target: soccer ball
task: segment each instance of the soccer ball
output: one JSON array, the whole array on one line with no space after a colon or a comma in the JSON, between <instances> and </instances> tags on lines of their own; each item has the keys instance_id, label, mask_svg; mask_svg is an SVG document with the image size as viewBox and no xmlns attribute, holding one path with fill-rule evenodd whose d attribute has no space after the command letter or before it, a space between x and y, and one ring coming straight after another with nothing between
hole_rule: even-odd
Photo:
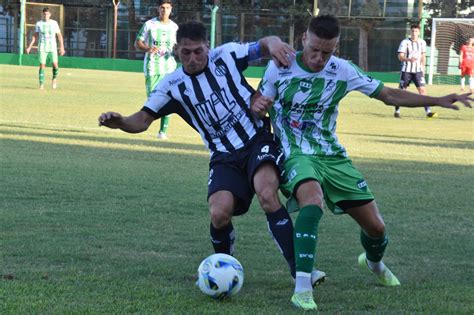
<instances>
[{"instance_id":1,"label":"soccer ball","mask_svg":"<svg viewBox=\"0 0 474 315\"><path fill-rule=\"evenodd\" d=\"M222 299L236 294L242 287L244 279L243 267L237 259L227 254L213 254L203 260L198 269L198 286L202 292L216 299Z\"/></svg>"}]
</instances>

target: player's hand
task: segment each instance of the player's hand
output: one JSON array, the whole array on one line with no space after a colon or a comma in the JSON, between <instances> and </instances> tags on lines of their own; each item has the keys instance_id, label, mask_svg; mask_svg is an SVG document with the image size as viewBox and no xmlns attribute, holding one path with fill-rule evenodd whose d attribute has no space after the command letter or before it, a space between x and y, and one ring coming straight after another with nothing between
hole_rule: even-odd
<instances>
[{"instance_id":1,"label":"player's hand","mask_svg":"<svg viewBox=\"0 0 474 315\"><path fill-rule=\"evenodd\" d=\"M31 50L31 47L27 47L26 50L26 54L29 54Z\"/></svg>"},{"instance_id":2,"label":"player's hand","mask_svg":"<svg viewBox=\"0 0 474 315\"><path fill-rule=\"evenodd\" d=\"M255 98L252 98L251 105L251 109L256 116L262 118L264 117L272 105L273 104L273 100L258 93L259 94L253 97Z\"/></svg>"},{"instance_id":3,"label":"player's hand","mask_svg":"<svg viewBox=\"0 0 474 315\"><path fill-rule=\"evenodd\" d=\"M152 46L154 47L150 47L148 50L148 53L153 54L159 54L160 49L158 47Z\"/></svg>"},{"instance_id":4,"label":"player's hand","mask_svg":"<svg viewBox=\"0 0 474 315\"><path fill-rule=\"evenodd\" d=\"M282 42L279 38L274 40L273 40L268 43L268 47L269 53L275 63L278 67L282 66L286 67L290 66L291 62L291 57L295 56L295 51L289 44Z\"/></svg>"},{"instance_id":5,"label":"player's hand","mask_svg":"<svg viewBox=\"0 0 474 315\"><path fill-rule=\"evenodd\" d=\"M116 129L120 127L120 124L123 118L123 117L120 113L112 112L105 112L107 113L103 113L99 116L98 121L99 126L105 126L109 128Z\"/></svg>"},{"instance_id":6,"label":"player's hand","mask_svg":"<svg viewBox=\"0 0 474 315\"><path fill-rule=\"evenodd\" d=\"M474 101L474 98L472 97L472 93L467 93L465 94L451 94L438 98L440 99L439 106L446 108L449 108L455 110L459 110L459 106L453 104L457 102L463 103L465 107L472 108L471 102Z\"/></svg>"},{"instance_id":7,"label":"player's hand","mask_svg":"<svg viewBox=\"0 0 474 315\"><path fill-rule=\"evenodd\" d=\"M65 52L65 49L64 48L60 48L59 52L60 54L60 56L64 56Z\"/></svg>"}]
</instances>

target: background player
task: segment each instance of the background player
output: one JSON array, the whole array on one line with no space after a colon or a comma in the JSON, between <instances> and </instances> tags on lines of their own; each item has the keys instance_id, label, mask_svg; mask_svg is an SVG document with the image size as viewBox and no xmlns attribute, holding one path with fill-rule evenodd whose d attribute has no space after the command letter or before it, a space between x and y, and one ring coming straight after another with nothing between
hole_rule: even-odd
<instances>
[{"instance_id":1,"label":"background player","mask_svg":"<svg viewBox=\"0 0 474 315\"><path fill-rule=\"evenodd\" d=\"M414 83L418 91L422 95L426 95L425 84L424 71L426 63L426 43L423 39L419 38L420 32L420 28L418 24L412 24L410 28L410 37L403 40L398 49L398 59L402 62L402 66L400 80L400 89L405 89L409 86L410 82ZM424 106L427 118L435 118L438 116L436 112L431 112L430 106ZM395 106L394 118L400 118L400 106Z\"/></svg>"},{"instance_id":2,"label":"background player","mask_svg":"<svg viewBox=\"0 0 474 315\"><path fill-rule=\"evenodd\" d=\"M391 105L410 107L421 107L428 103L448 108L458 109L453 103L459 101L471 108L469 94L461 95L453 94L441 97L432 97L411 93L404 90L385 87L383 83L368 76L356 66L345 60L333 56L339 40L340 26L336 18L327 14L312 18L307 30L303 36L303 51L297 53L290 66L284 69L278 68L272 61L267 68L259 89L252 101L252 110L262 118L270 108L271 119L285 155L282 191L291 198L289 205L293 202L299 211L294 227L295 233L296 277L295 290L291 300L294 305L305 310L316 309L310 279L310 275L315 259L319 221L323 213L323 200L328 208L336 214L347 213L361 226L360 239L365 252L358 257L360 268L369 269L383 286L396 286L401 283L384 264L382 260L388 240L385 230L385 225L373 196L363 176L352 164L344 147L337 140L336 129L339 103L349 92L356 90ZM288 210L294 210L288 205Z\"/></svg>"},{"instance_id":3,"label":"background player","mask_svg":"<svg viewBox=\"0 0 474 315\"><path fill-rule=\"evenodd\" d=\"M179 26L169 18L172 11L172 0L158 0L158 17L148 20L143 26L138 34L136 42L136 47L145 52L144 63L144 69L147 98L161 79L167 74L173 72L176 68L176 62L172 54L174 45L176 44L176 32ZM161 118L160 129L158 133L158 138L167 139L167 132L169 124L169 116L165 116Z\"/></svg>"},{"instance_id":4,"label":"background player","mask_svg":"<svg viewBox=\"0 0 474 315\"><path fill-rule=\"evenodd\" d=\"M44 8L42 11L42 20L37 22L35 28L35 33L29 45L26 49L26 53L29 54L34 43L38 40L38 52L40 64L39 73L39 79L40 89L44 89L44 81L45 77L44 72L48 57L51 56L53 66L52 73L53 73L52 80L52 88L57 89L57 78L59 69L58 62L58 52L56 38L57 37L59 44L59 52L62 57L65 53L63 39L58 23L54 20L50 19L51 15L49 8Z\"/></svg>"},{"instance_id":5,"label":"background player","mask_svg":"<svg viewBox=\"0 0 474 315\"><path fill-rule=\"evenodd\" d=\"M461 91L464 91L465 87L465 78L468 77L469 83L470 92L473 93L474 91L474 37L470 37L467 44L462 46L460 52L460 61L459 66L461 73Z\"/></svg>"}]
</instances>

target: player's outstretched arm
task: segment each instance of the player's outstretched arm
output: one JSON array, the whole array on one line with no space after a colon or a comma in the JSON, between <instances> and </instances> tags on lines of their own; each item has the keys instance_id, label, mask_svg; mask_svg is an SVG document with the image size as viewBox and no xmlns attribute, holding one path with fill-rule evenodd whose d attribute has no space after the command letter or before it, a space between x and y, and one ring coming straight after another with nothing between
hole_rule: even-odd
<instances>
[{"instance_id":1,"label":"player's outstretched arm","mask_svg":"<svg viewBox=\"0 0 474 315\"><path fill-rule=\"evenodd\" d=\"M149 114L143 111L139 111L126 117L116 112L109 112L103 113L98 117L99 126L105 126L112 129L120 129L123 131L130 133L139 133L144 131L148 129L148 128L155 119Z\"/></svg>"},{"instance_id":2,"label":"player's outstretched arm","mask_svg":"<svg viewBox=\"0 0 474 315\"><path fill-rule=\"evenodd\" d=\"M273 100L269 98L264 96L258 91L253 95L253 96L251 100L251 110L253 115L258 118L263 118L271 107L273 103Z\"/></svg>"},{"instance_id":3,"label":"player's outstretched arm","mask_svg":"<svg viewBox=\"0 0 474 315\"><path fill-rule=\"evenodd\" d=\"M279 37L275 36L269 36L263 38L259 40L259 44L261 48L262 57L271 56L275 63L279 66L289 66L291 62L288 56L295 55L295 50L288 44L283 42Z\"/></svg>"},{"instance_id":4,"label":"player's outstretched arm","mask_svg":"<svg viewBox=\"0 0 474 315\"><path fill-rule=\"evenodd\" d=\"M388 105L407 107L438 106L458 110L460 109L455 103L459 102L468 108L472 108L471 102L474 100L471 96L471 93L463 94L451 94L440 97L432 97L430 96L417 94L400 89L395 89L387 87L383 87L382 91L378 95L374 97Z\"/></svg>"}]
</instances>

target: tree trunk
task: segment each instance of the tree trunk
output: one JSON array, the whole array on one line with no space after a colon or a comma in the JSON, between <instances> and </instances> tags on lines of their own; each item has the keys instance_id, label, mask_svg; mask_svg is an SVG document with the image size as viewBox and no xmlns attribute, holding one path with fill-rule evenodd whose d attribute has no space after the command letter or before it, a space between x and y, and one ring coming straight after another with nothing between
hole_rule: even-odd
<instances>
[{"instance_id":1,"label":"tree trunk","mask_svg":"<svg viewBox=\"0 0 474 315\"><path fill-rule=\"evenodd\" d=\"M365 27L361 25L359 29L360 30L359 35L359 60L358 65L362 70L367 71L368 71L368 39L370 28L366 27Z\"/></svg>"}]
</instances>

